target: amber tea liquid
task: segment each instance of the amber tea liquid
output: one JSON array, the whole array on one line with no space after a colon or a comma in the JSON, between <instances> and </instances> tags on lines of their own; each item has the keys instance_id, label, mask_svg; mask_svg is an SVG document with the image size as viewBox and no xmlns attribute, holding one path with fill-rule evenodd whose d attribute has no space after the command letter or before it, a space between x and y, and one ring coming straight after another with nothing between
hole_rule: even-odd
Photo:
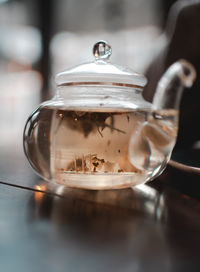
<instances>
[{"instance_id":1,"label":"amber tea liquid","mask_svg":"<svg viewBox=\"0 0 200 272\"><path fill-rule=\"evenodd\" d=\"M118 111L110 109L104 109L104 111L77 109L72 110L58 109L54 107L44 107L38 109L29 119L26 126L24 135L25 141L25 150L30 162L38 173L47 179L55 182L73 187L81 187L93 189L99 189L120 188L138 184L150 179L162 171L169 158L175 142L177 133L177 111L173 110L152 111L148 110L132 111Z\"/></svg>"}]
</instances>

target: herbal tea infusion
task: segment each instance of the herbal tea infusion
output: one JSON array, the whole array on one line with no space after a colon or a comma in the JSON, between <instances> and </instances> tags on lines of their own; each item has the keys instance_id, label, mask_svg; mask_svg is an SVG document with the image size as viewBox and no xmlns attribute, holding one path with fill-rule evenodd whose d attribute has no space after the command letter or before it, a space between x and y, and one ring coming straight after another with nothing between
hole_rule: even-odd
<instances>
[{"instance_id":1,"label":"herbal tea infusion","mask_svg":"<svg viewBox=\"0 0 200 272\"><path fill-rule=\"evenodd\" d=\"M85 186L83 187L98 188L123 187L129 184L137 184L151 178L154 173L160 171L164 164L168 159L177 134L177 111L172 110L168 111L166 110L158 112L146 111L116 111L112 109L105 111L87 111L83 109L75 110L59 110L52 107L44 107L37 110L28 121L25 132L26 141L25 150L31 160L33 159L36 170L48 179L55 180L59 183L73 186L74 179L77 178L78 187ZM119 180L118 175L125 176ZM45 138L40 136L45 135Z\"/></svg>"}]
</instances>

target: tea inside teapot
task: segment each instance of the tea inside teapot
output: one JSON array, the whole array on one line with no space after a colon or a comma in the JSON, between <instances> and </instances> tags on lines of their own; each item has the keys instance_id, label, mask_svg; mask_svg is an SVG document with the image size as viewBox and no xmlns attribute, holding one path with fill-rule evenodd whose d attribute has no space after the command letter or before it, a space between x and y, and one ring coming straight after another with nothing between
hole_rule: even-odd
<instances>
[{"instance_id":1,"label":"tea inside teapot","mask_svg":"<svg viewBox=\"0 0 200 272\"><path fill-rule=\"evenodd\" d=\"M38 109L29 120L25 134L26 139L34 136L34 141L27 141L25 148L31 158L34 159L34 166L37 172L48 179L56 180L57 183L64 184L75 187L82 187L84 181L84 187L93 188L127 187L127 185L135 185L148 179L163 168L175 143L177 132L177 124L178 118L177 111L172 110L170 111L165 110L156 112L149 110L132 111L109 109L109 111L93 111L86 109L60 109L50 106L45 106ZM148 127L143 125L148 123ZM32 135L28 135L30 130ZM87 174L95 174L90 176ZM76 178L76 186L74 180Z\"/></svg>"}]
</instances>

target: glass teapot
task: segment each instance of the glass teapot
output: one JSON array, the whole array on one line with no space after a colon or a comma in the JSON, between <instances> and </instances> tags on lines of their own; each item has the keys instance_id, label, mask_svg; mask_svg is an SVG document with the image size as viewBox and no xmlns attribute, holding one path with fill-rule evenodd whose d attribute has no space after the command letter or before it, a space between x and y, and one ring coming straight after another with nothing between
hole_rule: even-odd
<instances>
[{"instance_id":1,"label":"glass teapot","mask_svg":"<svg viewBox=\"0 0 200 272\"><path fill-rule=\"evenodd\" d=\"M146 182L158 176L166 166L176 141L178 124L178 109L183 88L192 86L195 76L195 71L192 65L186 61L182 60L172 65L159 81L152 104L144 100L142 96L142 91L147 82L145 76L134 72L130 69L112 64L109 59L112 51L110 45L102 40L94 45L93 52L95 58L93 62L80 65L56 75L57 92L53 99L43 103L34 111L28 119L24 131L24 151L33 169L44 179L55 183L77 188L98 189L124 188Z\"/></svg>"}]
</instances>

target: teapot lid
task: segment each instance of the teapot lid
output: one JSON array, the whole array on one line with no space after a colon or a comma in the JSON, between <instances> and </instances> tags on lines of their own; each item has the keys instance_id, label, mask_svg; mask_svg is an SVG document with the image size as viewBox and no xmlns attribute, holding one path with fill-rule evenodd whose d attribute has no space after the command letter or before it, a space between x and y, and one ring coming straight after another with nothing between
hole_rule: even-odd
<instances>
[{"instance_id":1,"label":"teapot lid","mask_svg":"<svg viewBox=\"0 0 200 272\"><path fill-rule=\"evenodd\" d=\"M93 53L95 60L91 62L79 65L72 68L64 71L56 75L56 82L57 86L70 86L74 85L78 86L85 85L104 85L111 86L109 85L131 87L138 89L143 89L147 82L147 80L145 76L141 74L135 72L128 68L117 65L112 64L109 59L112 53L111 46L107 42L103 41L99 41L94 45L93 49Z\"/></svg>"}]
</instances>

